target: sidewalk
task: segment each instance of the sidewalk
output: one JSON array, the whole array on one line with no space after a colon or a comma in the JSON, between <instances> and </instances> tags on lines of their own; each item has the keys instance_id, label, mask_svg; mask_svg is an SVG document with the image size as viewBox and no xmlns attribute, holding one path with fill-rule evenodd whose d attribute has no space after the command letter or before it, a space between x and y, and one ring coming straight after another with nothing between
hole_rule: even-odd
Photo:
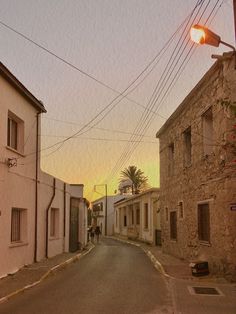
<instances>
[{"instance_id":1,"label":"sidewalk","mask_svg":"<svg viewBox=\"0 0 236 314\"><path fill-rule=\"evenodd\" d=\"M117 240L131 244L142 248L151 260L154 265L164 276L172 278L179 279L204 282L209 282L226 283L230 284L225 278L217 277L211 274L204 276L200 277L196 277L192 275L190 266L188 261L177 258L168 254L163 253L161 247L149 245L140 241L128 240L126 238L118 236L111 237Z\"/></svg>"},{"instance_id":2,"label":"sidewalk","mask_svg":"<svg viewBox=\"0 0 236 314\"><path fill-rule=\"evenodd\" d=\"M91 251L95 247L89 242L84 250L73 253L63 253L53 257L24 267L12 275L8 275L7 277L0 279L0 304L6 301L13 296L22 292L38 284L46 278L57 271L65 267L69 264L77 260Z\"/></svg>"}]
</instances>

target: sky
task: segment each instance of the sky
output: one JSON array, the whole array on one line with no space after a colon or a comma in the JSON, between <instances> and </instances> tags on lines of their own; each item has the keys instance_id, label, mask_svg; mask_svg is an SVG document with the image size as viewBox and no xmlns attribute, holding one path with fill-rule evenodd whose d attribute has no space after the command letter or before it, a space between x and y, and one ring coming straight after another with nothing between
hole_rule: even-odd
<instances>
[{"instance_id":1,"label":"sky","mask_svg":"<svg viewBox=\"0 0 236 314\"><path fill-rule=\"evenodd\" d=\"M104 183L108 188L108 194L113 194L118 187L121 171L130 165L137 165L149 179L150 186L159 187L159 146L155 134L215 61L211 58L211 54L220 54L230 49L225 47L196 46L192 47L188 33L191 23L205 24L226 42L235 45L233 10L233 0L119 0L0 0L0 60L34 95L44 103L47 113L42 115L41 140L41 166L44 171L69 183L76 184L84 184L84 196L90 201L105 195Z\"/></svg>"}]
</instances>

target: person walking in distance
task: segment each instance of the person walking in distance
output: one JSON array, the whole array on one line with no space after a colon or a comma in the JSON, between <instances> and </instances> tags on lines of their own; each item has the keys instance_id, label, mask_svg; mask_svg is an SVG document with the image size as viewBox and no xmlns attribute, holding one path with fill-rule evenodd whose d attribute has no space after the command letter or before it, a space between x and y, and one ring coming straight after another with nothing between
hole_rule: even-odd
<instances>
[{"instance_id":1,"label":"person walking in distance","mask_svg":"<svg viewBox=\"0 0 236 314\"><path fill-rule=\"evenodd\" d=\"M94 239L95 231L92 225L91 228L89 230L91 241L93 243L94 243Z\"/></svg>"},{"instance_id":2,"label":"person walking in distance","mask_svg":"<svg viewBox=\"0 0 236 314\"><path fill-rule=\"evenodd\" d=\"M99 226L96 226L95 230L96 240L98 244L99 242L99 237L101 233L100 228Z\"/></svg>"}]
</instances>

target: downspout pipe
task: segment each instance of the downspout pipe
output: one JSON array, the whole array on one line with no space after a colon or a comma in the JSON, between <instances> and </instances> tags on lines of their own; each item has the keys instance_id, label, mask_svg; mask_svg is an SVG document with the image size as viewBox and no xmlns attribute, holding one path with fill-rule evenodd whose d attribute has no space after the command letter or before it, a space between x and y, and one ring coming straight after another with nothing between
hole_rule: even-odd
<instances>
[{"instance_id":1,"label":"downspout pipe","mask_svg":"<svg viewBox=\"0 0 236 314\"><path fill-rule=\"evenodd\" d=\"M49 211L51 207L53 201L55 197L56 187L56 180L57 179L53 178L53 193L52 195L49 203L46 210L46 236L45 253L45 257L48 258L48 249L49 233Z\"/></svg>"},{"instance_id":2,"label":"downspout pipe","mask_svg":"<svg viewBox=\"0 0 236 314\"><path fill-rule=\"evenodd\" d=\"M65 243L66 227L66 183L64 183L64 197L63 212L63 239L64 237L63 242L63 251L65 251Z\"/></svg>"},{"instance_id":3,"label":"downspout pipe","mask_svg":"<svg viewBox=\"0 0 236 314\"><path fill-rule=\"evenodd\" d=\"M34 255L34 262L37 262L37 249L38 243L37 239L38 229L38 178L39 158L39 116L41 113L42 112L38 112L36 116L36 157L35 163L36 161L35 174L35 228Z\"/></svg>"}]
</instances>

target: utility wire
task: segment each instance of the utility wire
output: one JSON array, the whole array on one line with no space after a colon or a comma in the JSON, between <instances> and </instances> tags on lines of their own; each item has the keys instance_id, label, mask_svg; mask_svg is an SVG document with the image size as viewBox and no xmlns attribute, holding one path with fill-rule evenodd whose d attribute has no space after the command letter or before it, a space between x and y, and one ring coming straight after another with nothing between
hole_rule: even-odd
<instances>
[{"instance_id":1,"label":"utility wire","mask_svg":"<svg viewBox=\"0 0 236 314\"><path fill-rule=\"evenodd\" d=\"M118 101L118 99L120 95L118 96L109 103L104 109L105 109L109 108L112 104L112 107L97 121L91 126L90 124L95 121L98 116L102 114L105 110L100 111L97 115L79 130L66 139L62 141L56 143L44 149L49 149L56 146L60 144L55 150L50 153L50 155L54 154L56 152L61 149L65 142L69 140L78 135L82 135L100 123L115 107L121 101L130 93L134 91L152 71L156 65L154 65L150 72L145 76L143 80L136 85L131 91L128 91L128 90L138 79L145 71L145 70L123 91L122 96ZM182 26L182 24L178 29L171 37L160 51L152 60L156 60L158 56L162 57L163 53L168 47L171 42L178 31ZM83 132L82 131L88 127L90 128L88 129ZM161 60L159 59L156 64ZM114 102L117 100L116 104ZM127 91L125 95L124 93Z\"/></svg>"},{"instance_id":2,"label":"utility wire","mask_svg":"<svg viewBox=\"0 0 236 314\"><path fill-rule=\"evenodd\" d=\"M122 93L118 92L112 88L111 88L106 84L100 81L93 77L89 74L75 66L71 63L60 57L48 49L37 43L25 35L9 26L5 23L0 20L0 24L4 26L30 42L58 59L74 69L89 77L104 86L114 91L120 95L116 97L106 106L93 118L79 130L75 133L62 141L53 144L48 147L44 148L39 151L51 149L56 146L60 145L54 152L61 148L64 143L69 140L75 136L79 134L85 129L90 126L90 124L94 121L108 108L121 96L123 96L122 97L119 102L114 105L116 105L124 98L130 93L129 91L125 96L124 93L131 87L145 72L156 60L163 52L173 39L174 37L182 26L181 24L178 29L171 37L164 46L157 54L148 64L143 70L129 85ZM140 84L138 84L133 88L131 92L135 89ZM106 115L105 115L99 121L98 123L102 121ZM149 73L153 70L154 67L153 67ZM149 74L148 74L144 77L146 78ZM34 152L30 154L34 154L37 152ZM112 110L115 107L113 106ZM160 61L159 59L157 63ZM108 114L111 110L107 113ZM82 133L83 134L86 132Z\"/></svg>"},{"instance_id":3,"label":"utility wire","mask_svg":"<svg viewBox=\"0 0 236 314\"><path fill-rule=\"evenodd\" d=\"M128 132L120 130L105 128L97 127L93 127L93 129L97 130L104 131L112 133L117 133L130 135L134 133L130 132ZM43 118L49 120L63 123L73 125L80 125L78 123L66 120L62 120L48 117L44 116ZM153 135L146 135L145 137L153 138ZM50 135L41 135L44 136L52 136ZM63 136L66 138L69 136ZM77 138L79 136L77 136L73 138ZM167 118L164 119L167 120Z\"/></svg>"},{"instance_id":4,"label":"utility wire","mask_svg":"<svg viewBox=\"0 0 236 314\"><path fill-rule=\"evenodd\" d=\"M167 43L164 46L157 54L144 68L140 73L128 86L128 87L123 90L123 92L119 92L109 86L101 81L92 76L66 60L51 51L43 46L39 44L22 33L11 27L5 23L0 20L0 24L17 34L38 47L67 65L85 75L91 79L95 81L101 85L109 89L118 94L111 102L107 105L93 118L87 123L78 131L64 140L60 142L54 144L49 147L48 147L43 150L52 148L58 145L59 144L63 144L78 134L82 131L87 127L94 121L114 103L121 96L123 97L122 98L119 102L128 95L124 95L124 94L131 86L135 84L138 80L148 69L156 60L170 42L173 37L174 37L176 33L174 33ZM36 153L35 151L34 154Z\"/></svg>"},{"instance_id":5,"label":"utility wire","mask_svg":"<svg viewBox=\"0 0 236 314\"><path fill-rule=\"evenodd\" d=\"M178 70L171 82L167 90L161 100L160 103L161 104L165 97L168 93L176 78L176 76L178 76L182 66L183 66L190 53L193 48L193 44L188 53ZM126 153L123 158L123 164L130 156L139 144L136 142L133 148L131 148L131 150L127 152ZM144 129L142 134L140 134L140 142L142 139L142 137L145 131L150 124L151 119L149 119L149 125L147 124ZM213 13L219 1L220 0L218 0L215 5L210 14L209 15L208 19L206 20L207 22ZM206 7L199 20L201 19L204 13L210 2L209 0L208 3ZM115 169L112 171L114 171L111 175L112 177L115 173L116 169L112 168ZM153 108L150 109L153 111Z\"/></svg>"},{"instance_id":6,"label":"utility wire","mask_svg":"<svg viewBox=\"0 0 236 314\"><path fill-rule=\"evenodd\" d=\"M100 141L115 142L129 142L129 139L117 139L103 138L87 137L74 137L73 139L90 140ZM49 135L42 135L40 136L45 137L62 138L68 138L65 136ZM157 144L157 141L153 142L155 141L142 141L142 143L146 143ZM154 138L153 136L152 138ZM138 143L138 140L137 141Z\"/></svg>"},{"instance_id":7,"label":"utility wire","mask_svg":"<svg viewBox=\"0 0 236 314\"><path fill-rule=\"evenodd\" d=\"M184 64L190 53L193 48L194 45L193 44L189 51L187 55L179 68L179 69L176 74L174 78L172 80L167 90L162 98L160 102L161 105L162 103L162 102L165 97L168 93L171 87L171 85L173 85L174 80L175 82L176 76L180 75L179 74L179 70L181 70L181 68ZM219 2L219 0L218 0L215 5L208 17L206 21L207 22L213 13L216 7ZM138 145L138 144L136 141L135 146L131 152L131 154L134 150ZM203 15L206 10L206 9L208 7L206 7L200 18L202 18ZM143 132L140 136L140 142L142 138L142 135L145 133ZM207 5L208 6L210 1L209 0ZM149 125L146 125L146 129L148 126ZM153 110L153 109L154 108L150 109ZM114 173L111 174L114 175ZM130 157L129 155L128 158Z\"/></svg>"},{"instance_id":8,"label":"utility wire","mask_svg":"<svg viewBox=\"0 0 236 314\"><path fill-rule=\"evenodd\" d=\"M155 103L155 99L158 91L165 82L166 77L168 74L175 59L174 54L180 43L180 41L183 36L192 17L194 12L198 6L200 6L196 15L194 19L195 19L201 8L204 2L204 1L198 2L200 1L198 1L191 13L190 15L180 38L174 49L174 51L171 56L167 64L165 69L162 74L152 95L147 106L150 110L150 106L153 110ZM131 148L127 145L116 164L112 171L110 176L113 176L117 171L120 167L121 164L122 166L130 153L132 149L132 146ZM134 131L134 134L139 133L143 126L145 121L146 120L148 116L147 111L145 111L143 116L140 119ZM131 136L130 140L131 144L135 137L136 136ZM139 137L142 136L141 132L139 136ZM182 47L182 43L181 45L179 49ZM163 79L164 76L164 81Z\"/></svg>"}]
</instances>

